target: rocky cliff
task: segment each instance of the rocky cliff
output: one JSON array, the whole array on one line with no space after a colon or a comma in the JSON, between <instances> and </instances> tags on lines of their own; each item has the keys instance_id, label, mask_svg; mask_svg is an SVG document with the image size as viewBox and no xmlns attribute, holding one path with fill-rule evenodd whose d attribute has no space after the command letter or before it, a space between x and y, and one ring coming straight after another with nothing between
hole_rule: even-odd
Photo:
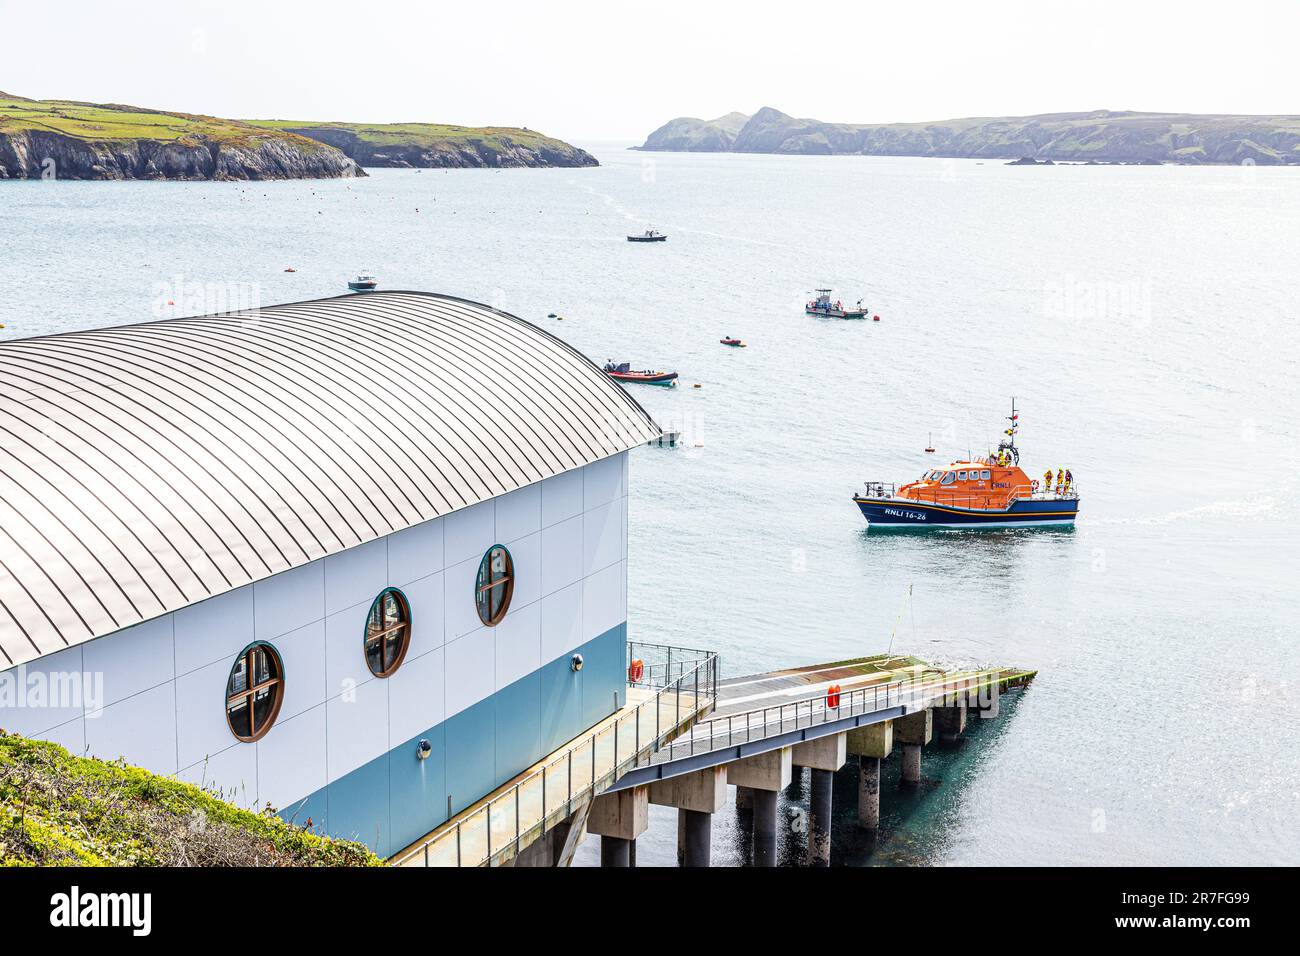
<instances>
[{"instance_id":1,"label":"rocky cliff","mask_svg":"<svg viewBox=\"0 0 1300 956\"><path fill-rule=\"evenodd\" d=\"M420 123L400 124L309 123L297 121L255 120L249 122L265 128L289 131L337 148L363 166L408 168L531 167L583 167L600 165L591 154L560 140L525 129L488 127L476 128Z\"/></svg>"},{"instance_id":2,"label":"rocky cliff","mask_svg":"<svg viewBox=\"0 0 1300 956\"><path fill-rule=\"evenodd\" d=\"M36 100L0 93L0 178L246 180L364 176L363 166L418 167L575 167L599 165L592 155L567 143L524 128L473 128L434 124L387 124L311 123L299 121L244 121L110 104Z\"/></svg>"},{"instance_id":3,"label":"rocky cliff","mask_svg":"<svg viewBox=\"0 0 1300 956\"><path fill-rule=\"evenodd\" d=\"M768 106L753 114L735 134L722 122L680 118L652 133L640 149L836 155L843 154L1007 159L1032 158L1058 161L1126 163L1300 163L1300 116L1200 115L1101 111L998 118L966 118L929 123L872 125L838 124L792 117Z\"/></svg>"},{"instance_id":4,"label":"rocky cliff","mask_svg":"<svg viewBox=\"0 0 1300 956\"><path fill-rule=\"evenodd\" d=\"M208 180L253 180L365 176L356 162L338 149L327 148L305 137L262 135L235 142L195 134L168 141L144 138L91 140L52 131L34 130L0 131L0 178L49 178L82 180L137 179Z\"/></svg>"}]
</instances>

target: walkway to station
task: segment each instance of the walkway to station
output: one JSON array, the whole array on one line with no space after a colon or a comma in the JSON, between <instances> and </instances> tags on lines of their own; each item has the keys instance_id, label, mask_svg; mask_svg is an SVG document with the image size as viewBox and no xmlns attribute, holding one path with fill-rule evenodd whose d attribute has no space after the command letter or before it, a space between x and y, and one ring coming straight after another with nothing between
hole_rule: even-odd
<instances>
[{"instance_id":1,"label":"walkway to station","mask_svg":"<svg viewBox=\"0 0 1300 956\"><path fill-rule=\"evenodd\" d=\"M480 866L506 863L589 804L593 797L612 786L622 774L688 729L695 721L712 710L716 701L717 654L642 644L630 644L629 656L640 653L644 671L637 683L628 685L625 706L392 857L389 863L404 866Z\"/></svg>"}]
</instances>

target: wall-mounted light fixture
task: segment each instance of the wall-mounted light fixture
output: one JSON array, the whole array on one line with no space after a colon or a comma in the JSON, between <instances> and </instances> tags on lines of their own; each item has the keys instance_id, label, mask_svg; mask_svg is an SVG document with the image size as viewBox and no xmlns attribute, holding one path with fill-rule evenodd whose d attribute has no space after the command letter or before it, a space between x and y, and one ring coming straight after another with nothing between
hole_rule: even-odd
<instances>
[{"instance_id":1,"label":"wall-mounted light fixture","mask_svg":"<svg viewBox=\"0 0 1300 956\"><path fill-rule=\"evenodd\" d=\"M581 671L584 665L583 655L579 653L575 653L571 659L571 669L575 672Z\"/></svg>"},{"instance_id":2,"label":"wall-mounted light fixture","mask_svg":"<svg viewBox=\"0 0 1300 956\"><path fill-rule=\"evenodd\" d=\"M416 755L418 760L424 760L428 758L432 751L431 743L426 739L421 739L417 745Z\"/></svg>"}]
</instances>

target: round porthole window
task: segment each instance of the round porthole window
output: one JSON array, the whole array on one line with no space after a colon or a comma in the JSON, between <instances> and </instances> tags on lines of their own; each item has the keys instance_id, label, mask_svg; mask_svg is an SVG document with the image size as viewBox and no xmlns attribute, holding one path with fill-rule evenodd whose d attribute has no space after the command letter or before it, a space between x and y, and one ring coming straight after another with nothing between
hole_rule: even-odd
<instances>
[{"instance_id":1,"label":"round porthole window","mask_svg":"<svg viewBox=\"0 0 1300 956\"><path fill-rule=\"evenodd\" d=\"M484 554L479 567L476 583L476 598L478 614L483 624L490 627L498 624L504 617L508 609L513 592L513 563L508 551L503 545L495 545Z\"/></svg>"},{"instance_id":2,"label":"round porthole window","mask_svg":"<svg viewBox=\"0 0 1300 956\"><path fill-rule=\"evenodd\" d=\"M408 603L400 591L391 588L383 591L373 602L367 621L364 642L364 651L367 664L371 672L378 677L387 677L394 673L401 664L409 646L410 630L410 612Z\"/></svg>"},{"instance_id":3,"label":"round porthole window","mask_svg":"<svg viewBox=\"0 0 1300 956\"><path fill-rule=\"evenodd\" d=\"M276 719L282 702L284 690L284 673L282 661L277 651L268 643L255 643L244 650L234 665L228 679L226 707L228 724L235 737L244 742L255 742L267 733Z\"/></svg>"}]
</instances>

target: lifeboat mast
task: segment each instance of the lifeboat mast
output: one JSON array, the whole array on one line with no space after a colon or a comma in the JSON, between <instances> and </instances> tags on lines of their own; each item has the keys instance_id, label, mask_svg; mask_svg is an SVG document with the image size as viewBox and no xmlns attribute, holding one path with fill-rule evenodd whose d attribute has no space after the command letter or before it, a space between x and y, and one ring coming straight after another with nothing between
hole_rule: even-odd
<instances>
[{"instance_id":1,"label":"lifeboat mast","mask_svg":"<svg viewBox=\"0 0 1300 956\"><path fill-rule=\"evenodd\" d=\"M1005 436L999 443L997 451L1000 453L1004 451L1009 454L1012 462L1018 466L1019 462L1019 453L1015 443L1015 438L1018 431L1018 413L1014 395L1011 401L1011 414L1008 418L1009 427L1003 431Z\"/></svg>"}]
</instances>

